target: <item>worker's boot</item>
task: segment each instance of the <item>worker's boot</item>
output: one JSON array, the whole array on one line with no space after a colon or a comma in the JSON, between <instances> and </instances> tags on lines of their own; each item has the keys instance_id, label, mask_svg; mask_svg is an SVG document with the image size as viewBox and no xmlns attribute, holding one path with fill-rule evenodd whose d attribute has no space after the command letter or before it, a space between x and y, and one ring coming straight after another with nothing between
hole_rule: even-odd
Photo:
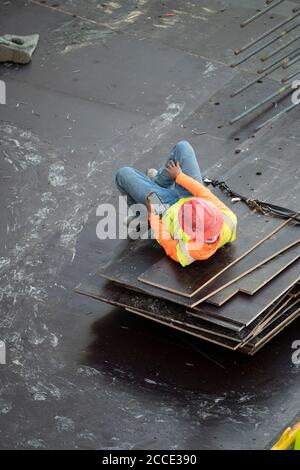
<instances>
[{"instance_id":1,"label":"worker's boot","mask_svg":"<svg viewBox=\"0 0 300 470\"><path fill-rule=\"evenodd\" d=\"M36 48L39 39L39 35L35 34L27 36L20 36L7 34L0 37L0 62L12 62L22 64L26 64L31 61L32 55Z\"/></svg>"},{"instance_id":2,"label":"worker's boot","mask_svg":"<svg viewBox=\"0 0 300 470\"><path fill-rule=\"evenodd\" d=\"M147 173L148 178L152 181L154 181L158 173L158 170L154 168L150 168L149 170L148 168L146 175Z\"/></svg>"}]
</instances>

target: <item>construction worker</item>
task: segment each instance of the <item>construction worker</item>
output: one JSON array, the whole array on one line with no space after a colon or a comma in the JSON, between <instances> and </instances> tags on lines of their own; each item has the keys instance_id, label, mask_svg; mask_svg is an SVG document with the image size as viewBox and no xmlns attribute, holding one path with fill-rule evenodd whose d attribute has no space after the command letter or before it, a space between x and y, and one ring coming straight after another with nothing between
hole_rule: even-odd
<instances>
[{"instance_id":1,"label":"construction worker","mask_svg":"<svg viewBox=\"0 0 300 470\"><path fill-rule=\"evenodd\" d=\"M279 439L274 445L271 450L288 450L293 446L294 451L295 450L300 450L300 422L291 427L288 427L283 433Z\"/></svg>"},{"instance_id":2,"label":"construction worker","mask_svg":"<svg viewBox=\"0 0 300 470\"><path fill-rule=\"evenodd\" d=\"M127 196L129 205L133 203L147 204L149 222L157 240L164 249L167 255L183 266L187 266L197 260L205 260L212 256L216 251L227 243L232 242L236 239L237 216L208 189L204 186L198 162L192 146L186 141L181 141L175 145L165 166L158 171L154 169L149 169L147 175L130 167L124 167L118 170L116 177L116 184L120 192ZM157 215L149 197L154 191L167 208L161 216Z\"/></svg>"}]
</instances>

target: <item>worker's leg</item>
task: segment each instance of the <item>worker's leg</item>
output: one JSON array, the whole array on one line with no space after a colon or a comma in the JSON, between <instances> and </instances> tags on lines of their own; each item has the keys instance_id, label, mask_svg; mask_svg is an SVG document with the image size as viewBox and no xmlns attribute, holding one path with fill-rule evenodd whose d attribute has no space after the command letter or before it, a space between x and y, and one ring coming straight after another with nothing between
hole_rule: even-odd
<instances>
[{"instance_id":1,"label":"worker's leg","mask_svg":"<svg viewBox=\"0 0 300 470\"><path fill-rule=\"evenodd\" d=\"M116 186L122 194L127 196L127 201L129 205L136 203L145 204L147 195L151 192L155 191L166 205L173 204L179 199L177 191L174 189L165 188L150 180L144 173L129 167L124 167L119 169L116 175Z\"/></svg>"},{"instance_id":2,"label":"worker's leg","mask_svg":"<svg viewBox=\"0 0 300 470\"><path fill-rule=\"evenodd\" d=\"M174 184L174 180L170 179L167 172L166 167L169 161L172 160L176 163L178 161L182 170L185 174L202 183L203 182L199 165L193 148L189 142L185 141L181 141L175 145L171 152L170 156L167 161L164 167L159 170L154 182L159 185L166 188L175 189L181 198L191 196L191 193L175 183Z\"/></svg>"}]
</instances>

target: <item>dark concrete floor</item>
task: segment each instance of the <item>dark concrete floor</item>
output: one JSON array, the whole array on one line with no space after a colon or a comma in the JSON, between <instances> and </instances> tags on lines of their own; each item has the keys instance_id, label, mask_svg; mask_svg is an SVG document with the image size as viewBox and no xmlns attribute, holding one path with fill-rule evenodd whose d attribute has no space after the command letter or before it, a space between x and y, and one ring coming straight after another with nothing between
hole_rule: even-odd
<instances>
[{"instance_id":1,"label":"dark concrete floor","mask_svg":"<svg viewBox=\"0 0 300 470\"><path fill-rule=\"evenodd\" d=\"M48 0L40 4L34 1L1 1L0 29L4 33L40 33L40 43L29 66L1 66L0 73L7 86L7 106L0 105L1 202L0 295L1 300L0 337L7 344L7 365L0 365L0 448L161 449L266 448L281 429L299 413L300 368L292 363L292 341L300 339L298 320L253 359L239 356L199 342L106 305L74 294L72 288L120 248L117 242L102 242L96 239L96 209L99 203L115 201L114 175L117 167L134 164L141 169L159 164L176 141L185 138L194 144L204 170L220 174L229 165L228 154L254 131L252 118L230 128L227 118L242 108L243 100L255 100L278 87L276 76L253 89L253 93L229 104L227 91L252 76L253 64L238 70L229 68L233 49L289 14L296 2L286 2L273 14L256 22L241 35L238 22L254 13L263 1L202 1L196 2L131 0L119 1ZM274 110L268 108L256 121L265 120ZM205 137L193 133L204 129L209 133ZM163 16L171 10L176 16ZM221 101L221 111L214 105Z\"/></svg>"}]
</instances>

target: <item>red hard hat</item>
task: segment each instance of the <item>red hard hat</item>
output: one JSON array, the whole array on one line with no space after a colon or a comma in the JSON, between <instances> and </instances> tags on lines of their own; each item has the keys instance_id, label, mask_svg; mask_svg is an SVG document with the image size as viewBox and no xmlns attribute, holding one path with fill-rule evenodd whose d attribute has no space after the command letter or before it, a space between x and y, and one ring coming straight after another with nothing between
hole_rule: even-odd
<instances>
[{"instance_id":1,"label":"red hard hat","mask_svg":"<svg viewBox=\"0 0 300 470\"><path fill-rule=\"evenodd\" d=\"M219 209L211 202L200 198L195 197L182 204L178 214L179 222L181 227L185 233L194 239L205 241L213 240L218 237L224 222L223 216Z\"/></svg>"}]
</instances>

